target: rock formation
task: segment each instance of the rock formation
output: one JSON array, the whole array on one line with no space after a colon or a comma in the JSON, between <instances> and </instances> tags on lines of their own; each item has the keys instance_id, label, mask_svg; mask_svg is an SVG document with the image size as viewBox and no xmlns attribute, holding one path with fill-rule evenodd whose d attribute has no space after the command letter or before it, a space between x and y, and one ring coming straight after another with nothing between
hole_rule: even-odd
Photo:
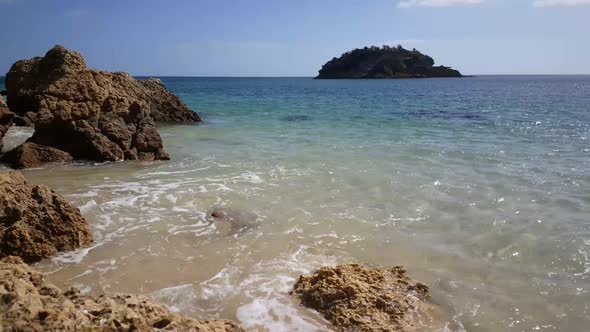
<instances>
[{"instance_id":1,"label":"rock formation","mask_svg":"<svg viewBox=\"0 0 590 332\"><path fill-rule=\"evenodd\" d=\"M12 124L15 116L15 114L9 110L6 106L6 104L2 98L1 96L0 98L0 152L2 151L3 145L2 140L4 136Z\"/></svg>"},{"instance_id":2,"label":"rock formation","mask_svg":"<svg viewBox=\"0 0 590 332\"><path fill-rule=\"evenodd\" d=\"M176 331L225 332L244 332L238 324L223 320L204 321L188 318L171 312L163 306L153 302L145 296L137 295L118 294L94 296L82 295L76 288L70 288L64 292L46 280L44 275L30 268L17 257L7 257L0 261L0 331L149 331L153 330Z\"/></svg>"},{"instance_id":3,"label":"rock formation","mask_svg":"<svg viewBox=\"0 0 590 332\"><path fill-rule=\"evenodd\" d=\"M434 60L430 57L421 53L416 50L407 50L400 46L396 47L385 46L381 48L373 46L353 50L344 54L338 58L334 58L323 65L316 78L321 79L375 78L414 78L437 77L462 77L460 72L451 68L442 66L434 66Z\"/></svg>"},{"instance_id":4,"label":"rock formation","mask_svg":"<svg viewBox=\"0 0 590 332\"><path fill-rule=\"evenodd\" d=\"M54 255L61 251L67 251L91 244L93 240L86 221L81 215L79 210L46 186L29 184L19 172L0 173L0 257L13 256L18 256L28 263L35 262Z\"/></svg>"},{"instance_id":5,"label":"rock formation","mask_svg":"<svg viewBox=\"0 0 590 332\"><path fill-rule=\"evenodd\" d=\"M406 270L401 267L395 267L391 270L367 268L354 264L331 267L325 267L318 270L313 275L301 276L295 285L293 293L299 297L304 305L318 311L340 331L403 331L412 325L412 315L425 304L424 300L429 297L428 287L420 283L414 282L406 275Z\"/></svg>"},{"instance_id":6,"label":"rock formation","mask_svg":"<svg viewBox=\"0 0 590 332\"><path fill-rule=\"evenodd\" d=\"M54 46L45 56L16 62L6 76L6 84L9 108L21 117L23 125L34 121L35 133L28 141L42 145L50 146L69 153L73 158L98 161L135 160L160 160L169 158L163 148L161 138L156 128L154 120L184 122L200 121L199 117L185 106L179 98L167 91L159 80L138 81L126 73L116 73L87 69L85 61L81 54L67 49L61 46Z\"/></svg>"},{"instance_id":7,"label":"rock formation","mask_svg":"<svg viewBox=\"0 0 590 332\"><path fill-rule=\"evenodd\" d=\"M136 80L126 73L110 73L105 71L91 70L86 68L85 60L81 54L56 44L44 57L37 57L27 60L20 60L13 64L6 76L6 85L9 107L14 113L21 115L27 112L37 112L40 108L39 102L45 93L55 93L56 91L48 91L54 82L64 77L87 71L91 72L97 86L80 86L81 95L79 99L86 99L90 97L99 98L106 93L115 91L115 97L146 103L151 112L151 117L157 122L197 122L201 121L197 113L193 112L175 95L168 91L159 79ZM113 75L117 77L111 81L105 81L100 79L101 74L106 76Z\"/></svg>"},{"instance_id":8,"label":"rock formation","mask_svg":"<svg viewBox=\"0 0 590 332\"><path fill-rule=\"evenodd\" d=\"M47 146L40 145L33 143L27 142L20 145L7 153L0 158L0 162L10 164L12 168L19 169L25 168L40 167L46 163L59 162L70 162L73 158L66 152Z\"/></svg>"}]
</instances>

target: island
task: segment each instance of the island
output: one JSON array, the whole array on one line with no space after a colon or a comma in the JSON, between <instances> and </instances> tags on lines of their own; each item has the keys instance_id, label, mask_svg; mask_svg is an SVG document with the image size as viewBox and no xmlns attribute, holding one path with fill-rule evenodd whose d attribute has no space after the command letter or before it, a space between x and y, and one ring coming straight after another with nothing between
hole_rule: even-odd
<instances>
[{"instance_id":1,"label":"island","mask_svg":"<svg viewBox=\"0 0 590 332\"><path fill-rule=\"evenodd\" d=\"M334 58L322 66L316 79L348 79L417 78L444 77L464 77L459 71L446 66L434 66L434 61L430 56L423 54L415 49L408 50L399 45L395 47L386 46L380 47L373 46L360 49L355 49L345 53L338 58Z\"/></svg>"}]
</instances>

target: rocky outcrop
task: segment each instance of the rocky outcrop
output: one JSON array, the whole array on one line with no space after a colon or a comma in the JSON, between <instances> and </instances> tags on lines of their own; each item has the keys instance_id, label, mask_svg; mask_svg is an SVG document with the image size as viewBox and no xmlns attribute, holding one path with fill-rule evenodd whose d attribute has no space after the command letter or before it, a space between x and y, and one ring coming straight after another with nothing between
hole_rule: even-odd
<instances>
[{"instance_id":1,"label":"rocky outcrop","mask_svg":"<svg viewBox=\"0 0 590 332\"><path fill-rule=\"evenodd\" d=\"M35 262L53 256L59 252L72 250L91 244L93 240L86 221L81 215L79 210L70 204L66 200L46 186L29 184L19 172L0 173L0 257L13 256L18 256L28 263Z\"/></svg>"},{"instance_id":2,"label":"rocky outcrop","mask_svg":"<svg viewBox=\"0 0 590 332\"><path fill-rule=\"evenodd\" d=\"M47 163L64 162L71 162L73 159L69 153L51 147L40 145L33 143L27 142L20 145L7 153L0 158L0 162L10 164L12 168L19 169L26 168L39 167Z\"/></svg>"},{"instance_id":3,"label":"rocky outcrop","mask_svg":"<svg viewBox=\"0 0 590 332\"><path fill-rule=\"evenodd\" d=\"M9 331L150 331L154 330L175 331L224 332L244 332L239 325L233 322L222 320L203 321L189 318L171 312L163 306L152 302L149 298L140 295L118 294L94 296L82 295L76 288L70 288L64 292L46 280L44 275L32 269L15 256L0 260L0 330Z\"/></svg>"},{"instance_id":4,"label":"rocky outcrop","mask_svg":"<svg viewBox=\"0 0 590 332\"><path fill-rule=\"evenodd\" d=\"M339 330L346 331L403 331L412 326L412 315L419 311L429 296L428 286L412 281L406 274L406 270L401 267L395 267L391 270L367 268L354 264L332 267L325 267L320 269L312 275L301 276L295 285L293 293L299 297L304 305L318 311Z\"/></svg>"},{"instance_id":5,"label":"rocky outcrop","mask_svg":"<svg viewBox=\"0 0 590 332\"><path fill-rule=\"evenodd\" d=\"M199 117L185 106L180 99L169 92L159 80L138 81L126 73L116 73L87 69L85 61L81 54L67 49L61 46L54 46L45 56L16 62L6 76L6 84L9 108L23 119L22 123L28 124L27 118L34 122L35 133L28 141L49 146L68 152L73 158L98 161L135 160L164 160L169 158L163 148L162 141L153 120L184 122L200 121Z\"/></svg>"},{"instance_id":6,"label":"rocky outcrop","mask_svg":"<svg viewBox=\"0 0 590 332\"><path fill-rule=\"evenodd\" d=\"M400 46L394 47L385 46L381 47L372 46L353 50L342 55L338 58L334 58L323 65L316 79L350 79L355 78L359 79L386 78L415 78L438 77L462 77L460 72L449 67L439 66L434 66L434 61L430 56L423 54L416 50L407 50Z\"/></svg>"},{"instance_id":7,"label":"rocky outcrop","mask_svg":"<svg viewBox=\"0 0 590 332\"><path fill-rule=\"evenodd\" d=\"M2 140L4 136L12 124L15 116L15 114L8 109L8 108L0 106L0 152L2 151L3 145ZM1 96L0 99L1 101Z\"/></svg>"},{"instance_id":8,"label":"rocky outcrop","mask_svg":"<svg viewBox=\"0 0 590 332\"><path fill-rule=\"evenodd\" d=\"M144 90L137 92L139 98L146 101L149 105L152 112L152 116L156 122L200 122L201 120L197 113L193 112L181 101L179 97L169 92L160 79L152 78L137 81L143 86Z\"/></svg>"},{"instance_id":9,"label":"rocky outcrop","mask_svg":"<svg viewBox=\"0 0 590 332\"><path fill-rule=\"evenodd\" d=\"M96 78L96 82L102 90L97 92L97 87L91 86L87 87L81 86L80 92L84 95L80 98L94 97L98 99L110 90L115 90L114 96L118 98L124 98L146 104L146 108L150 108L150 115L155 121L168 122L197 122L202 121L197 113L193 112L175 95L168 91L159 79L137 80L125 73L111 73L104 71L90 70L86 68L85 60L81 54L58 45L53 48L43 57L36 57L29 60L21 60L13 64L6 76L6 85L10 109L18 115L39 111L39 103L43 96L54 82L66 76L77 75L82 71L90 71L96 76L100 74L107 76L111 74L116 75L116 79L106 81Z\"/></svg>"}]
</instances>

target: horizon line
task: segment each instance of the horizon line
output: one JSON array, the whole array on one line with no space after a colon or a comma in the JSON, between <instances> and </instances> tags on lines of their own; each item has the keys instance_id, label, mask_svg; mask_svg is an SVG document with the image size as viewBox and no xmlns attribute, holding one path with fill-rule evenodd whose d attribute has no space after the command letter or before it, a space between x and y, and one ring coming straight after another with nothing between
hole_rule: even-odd
<instances>
[{"instance_id":1,"label":"horizon line","mask_svg":"<svg viewBox=\"0 0 590 332\"><path fill-rule=\"evenodd\" d=\"M137 77L145 77L147 78L152 77L156 78L160 77L167 78L309 78L313 79L317 76L234 76L212 75L170 75L148 74L150 75L142 74L138 75L132 74L130 76ZM541 73L539 74L464 74L462 78L478 77L487 76L590 76L590 73L574 74L545 74ZM6 75L0 75L0 78L6 78ZM357 79L348 79L351 80L359 80Z\"/></svg>"}]
</instances>

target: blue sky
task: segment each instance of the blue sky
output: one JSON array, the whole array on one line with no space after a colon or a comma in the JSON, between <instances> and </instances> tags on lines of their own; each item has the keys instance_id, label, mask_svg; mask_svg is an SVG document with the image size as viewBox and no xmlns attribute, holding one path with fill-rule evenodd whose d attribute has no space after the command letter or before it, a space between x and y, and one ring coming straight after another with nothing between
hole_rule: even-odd
<instances>
[{"instance_id":1,"label":"blue sky","mask_svg":"<svg viewBox=\"0 0 590 332\"><path fill-rule=\"evenodd\" d=\"M432 56L438 64L449 65L467 74L590 74L590 0L260 0L143 0L107 0L95 1L73 0L0 0L0 18L3 27L0 31L0 73L4 74L15 60L43 54L56 43L82 52L91 68L126 71L136 75L229 76L314 76L324 62L350 49L372 45L395 44L416 48Z\"/></svg>"}]
</instances>

